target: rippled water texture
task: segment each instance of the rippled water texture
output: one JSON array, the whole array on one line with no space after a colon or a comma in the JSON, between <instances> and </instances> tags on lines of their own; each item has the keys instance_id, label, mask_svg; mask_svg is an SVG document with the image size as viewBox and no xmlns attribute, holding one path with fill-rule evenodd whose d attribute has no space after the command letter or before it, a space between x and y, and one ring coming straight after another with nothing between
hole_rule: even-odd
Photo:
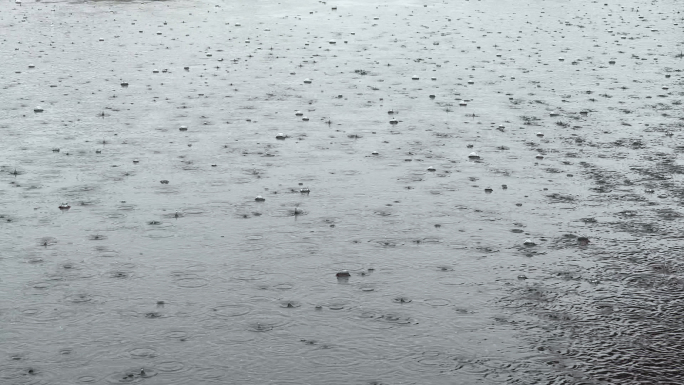
<instances>
[{"instance_id":1,"label":"rippled water texture","mask_svg":"<svg viewBox=\"0 0 684 385\"><path fill-rule=\"evenodd\" d=\"M3 137L0 177L0 383L15 385L88 384L531 384L682 384L684 356L681 244L683 121L681 3L673 0L580 1L505 0L368 2L364 1L28 1L5 1L0 7L0 127Z\"/></svg>"}]
</instances>

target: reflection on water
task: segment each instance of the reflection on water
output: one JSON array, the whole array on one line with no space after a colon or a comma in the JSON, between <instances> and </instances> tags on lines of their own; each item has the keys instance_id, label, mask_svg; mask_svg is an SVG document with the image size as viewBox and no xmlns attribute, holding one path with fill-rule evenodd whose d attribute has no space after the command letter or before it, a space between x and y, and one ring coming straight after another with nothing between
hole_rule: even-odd
<instances>
[{"instance_id":1,"label":"reflection on water","mask_svg":"<svg viewBox=\"0 0 684 385\"><path fill-rule=\"evenodd\" d=\"M63 1L9 1L0 13L1 47L7 58L1 65L0 122L5 145L0 165L0 332L0 383L42 385L69 383L99 384L278 383L286 384L495 383L679 383L682 376L682 267L679 261L681 174L681 43L675 40L682 20L672 12L674 1L605 3L490 0L422 3L315 2Z\"/></svg>"}]
</instances>

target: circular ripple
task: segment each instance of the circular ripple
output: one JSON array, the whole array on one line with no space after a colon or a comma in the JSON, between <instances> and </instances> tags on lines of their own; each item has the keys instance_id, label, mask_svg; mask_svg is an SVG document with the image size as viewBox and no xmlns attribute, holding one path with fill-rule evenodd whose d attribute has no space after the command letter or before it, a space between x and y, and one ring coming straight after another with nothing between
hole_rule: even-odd
<instances>
[{"instance_id":1,"label":"circular ripple","mask_svg":"<svg viewBox=\"0 0 684 385\"><path fill-rule=\"evenodd\" d=\"M308 360L316 365L316 366L332 368L355 367L359 365L361 359L361 355L356 352L346 351L342 352L347 354L339 354L341 352L336 352L337 354L333 355L321 354L321 350L317 350L315 355Z\"/></svg>"},{"instance_id":2,"label":"circular ripple","mask_svg":"<svg viewBox=\"0 0 684 385\"><path fill-rule=\"evenodd\" d=\"M239 280L245 280L247 281L263 279L267 273L263 271L254 269L233 269L228 271L231 278Z\"/></svg>"},{"instance_id":3,"label":"circular ripple","mask_svg":"<svg viewBox=\"0 0 684 385\"><path fill-rule=\"evenodd\" d=\"M22 366L18 367L4 367L0 368L0 382L4 384L19 385L42 385L51 383L50 379L53 377L52 373L44 371L40 368L29 366Z\"/></svg>"},{"instance_id":4,"label":"circular ripple","mask_svg":"<svg viewBox=\"0 0 684 385\"><path fill-rule=\"evenodd\" d=\"M103 298L86 293L76 293L74 294L70 294L65 297L66 302L74 303L78 304L79 303L100 303L104 302Z\"/></svg>"},{"instance_id":5,"label":"circular ripple","mask_svg":"<svg viewBox=\"0 0 684 385\"><path fill-rule=\"evenodd\" d=\"M198 288L206 286L209 284L209 280L204 278L198 277L187 277L183 278L179 278L174 281L175 285L180 287L187 288Z\"/></svg>"},{"instance_id":6,"label":"circular ripple","mask_svg":"<svg viewBox=\"0 0 684 385\"><path fill-rule=\"evenodd\" d=\"M95 248L95 249L98 254L97 256L99 257L110 258L118 257L119 256L119 252L115 250L112 250L99 246Z\"/></svg>"},{"instance_id":7,"label":"circular ripple","mask_svg":"<svg viewBox=\"0 0 684 385\"><path fill-rule=\"evenodd\" d=\"M346 298L334 298L327 301L326 302L323 306L324 306L331 310L338 311L343 310L347 310L351 308L351 300Z\"/></svg>"},{"instance_id":8,"label":"circular ripple","mask_svg":"<svg viewBox=\"0 0 684 385\"><path fill-rule=\"evenodd\" d=\"M136 383L157 375L157 371L153 369L145 367L142 368L139 367L131 369L122 371L110 374L104 378L108 383L117 384L125 384Z\"/></svg>"},{"instance_id":9,"label":"circular ripple","mask_svg":"<svg viewBox=\"0 0 684 385\"><path fill-rule=\"evenodd\" d=\"M208 314L212 316L226 318L236 317L245 315L251 312L252 310L250 307L243 305L226 304L228 305L220 305L213 307L208 310Z\"/></svg>"},{"instance_id":10,"label":"circular ripple","mask_svg":"<svg viewBox=\"0 0 684 385\"><path fill-rule=\"evenodd\" d=\"M171 339L177 339L179 340L186 339L188 335L187 332L181 331L170 331L166 333L165 332L164 336Z\"/></svg>"},{"instance_id":11,"label":"circular ripple","mask_svg":"<svg viewBox=\"0 0 684 385\"><path fill-rule=\"evenodd\" d=\"M148 347L138 347L128 350L127 353L128 355L133 358L153 358L157 356L157 353L155 349Z\"/></svg>"},{"instance_id":12,"label":"circular ripple","mask_svg":"<svg viewBox=\"0 0 684 385\"><path fill-rule=\"evenodd\" d=\"M297 208L296 215L295 214L295 208L293 207L291 208L284 208L273 210L269 212L269 215L273 217L289 217L302 216L307 214L308 213L301 208Z\"/></svg>"},{"instance_id":13,"label":"circular ripple","mask_svg":"<svg viewBox=\"0 0 684 385\"><path fill-rule=\"evenodd\" d=\"M175 373L183 371L187 368L185 364L179 361L166 361L155 364L155 369L160 372L169 373Z\"/></svg>"},{"instance_id":14,"label":"circular ripple","mask_svg":"<svg viewBox=\"0 0 684 385\"><path fill-rule=\"evenodd\" d=\"M133 272L124 270L114 270L109 272L105 273L105 276L116 279L127 279L132 277L133 276Z\"/></svg>"},{"instance_id":15,"label":"circular ripple","mask_svg":"<svg viewBox=\"0 0 684 385\"><path fill-rule=\"evenodd\" d=\"M216 381L222 379L226 376L227 372L224 370L216 368L200 368L195 371L197 377L204 380Z\"/></svg>"},{"instance_id":16,"label":"circular ripple","mask_svg":"<svg viewBox=\"0 0 684 385\"><path fill-rule=\"evenodd\" d=\"M26 287L31 290L35 294L45 294L51 290L48 290L60 285L60 280L50 280L48 281L41 281L29 282Z\"/></svg>"},{"instance_id":17,"label":"circular ripple","mask_svg":"<svg viewBox=\"0 0 684 385\"><path fill-rule=\"evenodd\" d=\"M92 315L90 312L86 312L73 307L73 305L68 307L61 304L44 304L39 308L28 308L20 311L23 322L43 324L59 321L69 321L69 325L81 321Z\"/></svg>"},{"instance_id":18,"label":"circular ripple","mask_svg":"<svg viewBox=\"0 0 684 385\"><path fill-rule=\"evenodd\" d=\"M254 332L266 332L270 331L274 329L281 328L289 324L291 321L289 318L281 315L263 315L265 316L254 317L247 325L247 330Z\"/></svg>"},{"instance_id":19,"label":"circular ripple","mask_svg":"<svg viewBox=\"0 0 684 385\"><path fill-rule=\"evenodd\" d=\"M182 213L186 215L199 215L204 214L208 211L207 210L202 208L196 207L189 207L191 208L186 208L182 210Z\"/></svg>"},{"instance_id":20,"label":"circular ripple","mask_svg":"<svg viewBox=\"0 0 684 385\"><path fill-rule=\"evenodd\" d=\"M436 298L432 298L428 299L425 299L424 302L425 303L431 306L437 307L450 305L450 301L446 299Z\"/></svg>"}]
</instances>

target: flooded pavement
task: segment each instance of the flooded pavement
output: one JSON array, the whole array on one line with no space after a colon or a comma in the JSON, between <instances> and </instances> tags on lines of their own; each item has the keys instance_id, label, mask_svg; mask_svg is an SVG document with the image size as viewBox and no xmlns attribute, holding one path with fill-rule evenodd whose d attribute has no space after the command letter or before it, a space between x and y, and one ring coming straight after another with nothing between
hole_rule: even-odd
<instances>
[{"instance_id":1,"label":"flooded pavement","mask_svg":"<svg viewBox=\"0 0 684 385\"><path fill-rule=\"evenodd\" d=\"M144 383L149 384L318 384L533 384L680 384L684 375L681 242L683 143L681 7L676 1L526 1L493 0L449 2L191 1L9 1L1 5L0 126L4 135L0 174L0 383L15 385Z\"/></svg>"}]
</instances>

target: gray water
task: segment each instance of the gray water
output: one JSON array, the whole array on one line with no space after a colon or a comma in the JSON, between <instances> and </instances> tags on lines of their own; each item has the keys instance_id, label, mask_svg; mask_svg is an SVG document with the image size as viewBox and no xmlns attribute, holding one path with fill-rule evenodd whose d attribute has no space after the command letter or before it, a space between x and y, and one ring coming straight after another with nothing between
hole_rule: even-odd
<instances>
[{"instance_id":1,"label":"gray water","mask_svg":"<svg viewBox=\"0 0 684 385\"><path fill-rule=\"evenodd\" d=\"M682 182L682 18L677 1L429 1L365 2L367 1L145 1L7 1L0 5L0 127L4 136L0 164L0 384L345 384L679 384L683 382L681 223ZM349 279L335 276L348 269Z\"/></svg>"}]
</instances>

